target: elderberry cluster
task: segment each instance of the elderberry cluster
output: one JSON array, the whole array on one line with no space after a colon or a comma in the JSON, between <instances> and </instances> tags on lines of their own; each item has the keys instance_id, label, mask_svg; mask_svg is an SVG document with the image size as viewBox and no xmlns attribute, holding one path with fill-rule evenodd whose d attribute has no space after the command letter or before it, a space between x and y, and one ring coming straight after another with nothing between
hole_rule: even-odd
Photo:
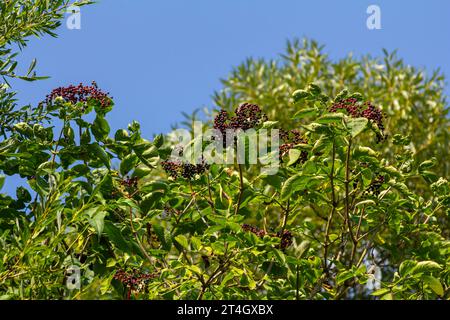
<instances>
[{"instance_id":1,"label":"elderberry cluster","mask_svg":"<svg viewBox=\"0 0 450 320\"><path fill-rule=\"evenodd\" d=\"M378 175L371 183L367 189L366 192L377 196L380 194L381 188L385 180L384 176L380 175Z\"/></svg>"},{"instance_id":2,"label":"elderberry cluster","mask_svg":"<svg viewBox=\"0 0 450 320\"><path fill-rule=\"evenodd\" d=\"M152 231L153 227L151 223L146 223L146 226L147 240L152 247L153 248L159 246L160 244L158 237L155 232Z\"/></svg>"},{"instance_id":3,"label":"elderberry cluster","mask_svg":"<svg viewBox=\"0 0 450 320\"><path fill-rule=\"evenodd\" d=\"M262 111L258 105L254 104L245 103L240 105L235 112L235 116L231 118L231 124L232 128L237 129L247 130L256 127L266 121L267 121L267 117L263 111Z\"/></svg>"},{"instance_id":4,"label":"elderberry cluster","mask_svg":"<svg viewBox=\"0 0 450 320\"><path fill-rule=\"evenodd\" d=\"M50 104L54 102L57 97L62 98L65 102L69 102L73 104L80 102L88 102L89 100L93 100L97 101L102 109L105 109L111 106L112 101L108 94L98 89L96 82L94 81L91 86L86 86L81 83L77 86L71 85L67 87L59 87L53 90L50 94L46 96L45 103Z\"/></svg>"},{"instance_id":5,"label":"elderberry cluster","mask_svg":"<svg viewBox=\"0 0 450 320\"><path fill-rule=\"evenodd\" d=\"M181 213L181 211L171 207L170 205L166 203L164 206L164 209L162 215L164 217L166 217L170 215L174 215L174 216L182 214Z\"/></svg>"},{"instance_id":6,"label":"elderberry cluster","mask_svg":"<svg viewBox=\"0 0 450 320\"><path fill-rule=\"evenodd\" d=\"M258 228L258 227L247 224L243 224L242 227L243 230L247 232L250 232L262 238L263 237L267 234L264 230Z\"/></svg>"},{"instance_id":7,"label":"elderberry cluster","mask_svg":"<svg viewBox=\"0 0 450 320\"><path fill-rule=\"evenodd\" d=\"M277 232L277 237L281 239L280 249L285 249L291 245L293 241L292 239L293 237L292 233L288 230L284 230L282 234L280 233L282 232Z\"/></svg>"},{"instance_id":8,"label":"elderberry cluster","mask_svg":"<svg viewBox=\"0 0 450 320\"><path fill-rule=\"evenodd\" d=\"M345 110L350 116L354 118L359 117L363 117L375 123L378 127L381 133L376 133L378 143L384 140L384 133L383 114L381 110L373 105L369 102L359 103L357 99L353 98L348 98L334 103L328 110L333 113L339 110Z\"/></svg>"},{"instance_id":9,"label":"elderberry cluster","mask_svg":"<svg viewBox=\"0 0 450 320\"><path fill-rule=\"evenodd\" d=\"M169 161L171 160L166 160L161 163L162 167L170 177L176 179L180 177L190 180L194 178L197 174L201 175L202 174L209 169L209 165L204 161L198 164L194 164L178 161L180 160Z\"/></svg>"},{"instance_id":10,"label":"elderberry cluster","mask_svg":"<svg viewBox=\"0 0 450 320\"><path fill-rule=\"evenodd\" d=\"M246 130L257 127L263 123L268 119L265 113L261 109L257 104L244 103L239 106L235 111L235 116L230 116L228 112L224 110L221 110L214 119L213 128L220 131L223 141L224 146L226 146L226 134L228 130L233 132L240 129L245 131Z\"/></svg>"},{"instance_id":11,"label":"elderberry cluster","mask_svg":"<svg viewBox=\"0 0 450 320\"><path fill-rule=\"evenodd\" d=\"M293 241L293 237L292 233L288 230L284 230L282 233L278 232L274 234L269 234L265 231L255 226L253 226L248 224L244 224L241 226L244 231L249 232L250 232L261 238L267 235L274 237L280 238L281 242L280 245L280 249L285 249L291 245Z\"/></svg>"},{"instance_id":12,"label":"elderberry cluster","mask_svg":"<svg viewBox=\"0 0 450 320\"><path fill-rule=\"evenodd\" d=\"M138 177L133 177L131 178L127 176L127 177L123 179L120 181L120 185L130 189L136 189L138 184Z\"/></svg>"},{"instance_id":13,"label":"elderberry cluster","mask_svg":"<svg viewBox=\"0 0 450 320\"><path fill-rule=\"evenodd\" d=\"M141 271L135 268L134 268L129 272L128 272L122 269L118 270L114 276L114 280L115 279L119 281L124 285L132 290L138 290L148 281L157 277L157 274L153 273L153 274L144 273Z\"/></svg>"},{"instance_id":14,"label":"elderberry cluster","mask_svg":"<svg viewBox=\"0 0 450 320\"><path fill-rule=\"evenodd\" d=\"M305 144L309 141L305 138L299 130L295 129L289 131L283 130L285 129L280 129L280 137L284 143L280 145L279 150L279 157L282 162L282 158L289 153L290 150L294 148L298 144ZM302 151L298 161L298 163L303 163L307 160L308 154L306 151Z\"/></svg>"},{"instance_id":15,"label":"elderberry cluster","mask_svg":"<svg viewBox=\"0 0 450 320\"><path fill-rule=\"evenodd\" d=\"M302 134L298 129L293 129L288 131L283 129L280 129L280 137L283 141L287 142L291 142L295 144L306 143L307 143L307 141Z\"/></svg>"}]
</instances>

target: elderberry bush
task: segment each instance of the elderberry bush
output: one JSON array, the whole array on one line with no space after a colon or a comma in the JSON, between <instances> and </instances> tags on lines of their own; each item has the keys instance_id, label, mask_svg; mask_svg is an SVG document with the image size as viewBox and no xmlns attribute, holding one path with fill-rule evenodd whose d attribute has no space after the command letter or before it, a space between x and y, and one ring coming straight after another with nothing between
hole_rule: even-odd
<instances>
[{"instance_id":1,"label":"elderberry bush","mask_svg":"<svg viewBox=\"0 0 450 320\"><path fill-rule=\"evenodd\" d=\"M114 107L114 99L96 83L64 86L51 91L38 105L18 108L12 91L0 85L0 189L14 176L23 177L23 183L14 194L0 194L0 299L189 299L318 299L450 299L450 246L449 242L450 186L448 179L448 126L439 75L427 80L391 56L385 58L389 68L374 68L375 61L356 62L345 59L334 64L327 60L316 43L306 41L303 48L299 42L289 43L284 64L250 61L224 80L225 92L214 96L218 109L204 127L222 133L255 130L256 134L268 128L280 130L280 148L271 149L279 163L276 171L268 173L261 170L263 158L257 164L189 162L182 159L183 151L163 134L148 140L142 136L141 125L135 121L125 128L112 131L107 118ZM38 0L23 6L17 1L2 3L2 19L19 16L29 22L15 27L22 31L7 41L20 45L26 44L21 35L50 33L64 15L65 6ZM0 42L3 77L16 77L14 55ZM238 148L233 139L228 148ZM73 289L74 276L80 288ZM172 160L173 152L181 158Z\"/></svg>"},{"instance_id":2,"label":"elderberry bush","mask_svg":"<svg viewBox=\"0 0 450 320\"><path fill-rule=\"evenodd\" d=\"M169 157L174 151L181 157L184 151L158 135L152 142L141 137L140 125L136 122L110 136L106 118L108 111L100 106L106 101L99 88L82 86L67 88L79 90L85 93L75 97L61 89L56 90L38 112L50 119L63 122L60 134L51 135L45 121L32 127L25 123L16 123L1 146L7 152L0 163L0 170L8 174L19 173L27 177L34 196L25 188L18 189L16 198L2 194L0 205L1 250L0 287L10 298L19 298L16 288L20 285L29 297L39 299L45 289L45 297L64 298L155 299L321 299L376 298L391 299L443 298L447 296L449 250L442 223L448 214L450 185L445 178L433 179L430 173L435 163L434 159L418 163L408 148L407 137L393 136L399 147L398 162L390 163L371 147L387 142L380 109L360 96L355 100L348 91L326 99L318 86L312 84L293 96L298 126L291 128L282 128L263 113L262 107L248 103L239 105L232 117L223 111L217 114L213 126L217 129L261 129L270 126L280 131L279 170L271 175L257 174L256 168L234 164L194 163ZM61 285L67 278L65 268L81 265L81 289L76 293ZM429 184L434 196L426 198L408 187L408 180L419 176ZM92 123L82 118L89 112L95 112ZM16 154L35 153L17 162ZM378 268L382 278L374 278L373 268ZM368 287L369 281L378 281L378 288ZM312 112L307 108L312 101L315 106ZM81 135L70 134L74 127ZM53 287L43 285L50 282L57 284Z\"/></svg>"}]
</instances>

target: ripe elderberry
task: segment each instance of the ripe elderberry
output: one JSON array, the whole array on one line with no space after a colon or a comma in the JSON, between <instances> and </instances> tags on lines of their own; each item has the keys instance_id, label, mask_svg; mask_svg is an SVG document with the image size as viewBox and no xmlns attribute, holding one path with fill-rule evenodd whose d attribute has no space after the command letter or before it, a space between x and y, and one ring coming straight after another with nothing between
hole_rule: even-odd
<instances>
[{"instance_id":1,"label":"ripe elderberry","mask_svg":"<svg viewBox=\"0 0 450 320\"><path fill-rule=\"evenodd\" d=\"M185 162L182 162L178 160L170 161L172 160L167 160L161 162L162 167L170 177L176 179L180 177L190 180L194 178L197 174L200 175L207 171L209 169L209 165L204 161L202 159L202 162L197 164L193 164Z\"/></svg>"},{"instance_id":2,"label":"ripe elderberry","mask_svg":"<svg viewBox=\"0 0 450 320\"><path fill-rule=\"evenodd\" d=\"M279 247L281 248L279 249L285 249L291 245L293 241L293 236L291 232L285 229L282 233L280 232L269 234L265 231L255 226L253 226L248 224L244 224L241 226L244 231L249 232L250 232L261 238L262 238L266 235L268 235L272 237L275 237L280 238L281 242Z\"/></svg>"},{"instance_id":3,"label":"ripe elderberry","mask_svg":"<svg viewBox=\"0 0 450 320\"><path fill-rule=\"evenodd\" d=\"M243 224L242 227L243 230L249 232L250 232L262 238L263 237L267 234L264 230L258 228L258 227L247 224Z\"/></svg>"},{"instance_id":4,"label":"ripe elderberry","mask_svg":"<svg viewBox=\"0 0 450 320\"><path fill-rule=\"evenodd\" d=\"M380 194L381 188L385 180L384 176L380 175L378 175L371 183L367 189L366 192L377 196Z\"/></svg>"},{"instance_id":5,"label":"ripe elderberry","mask_svg":"<svg viewBox=\"0 0 450 320\"><path fill-rule=\"evenodd\" d=\"M111 106L112 102L111 97L109 97L109 93L106 93L98 89L97 85L95 81L93 81L91 86L86 86L81 83L77 86L71 85L67 87L59 87L53 90L50 94L46 96L45 102L48 104L52 104L58 98L62 98L65 102L69 102L73 104L80 102L88 102L89 100L93 100L97 101L102 109L105 109Z\"/></svg>"},{"instance_id":6,"label":"ripe elderberry","mask_svg":"<svg viewBox=\"0 0 450 320\"><path fill-rule=\"evenodd\" d=\"M255 128L260 125L267 120L267 117L257 104L244 103L237 108L235 112L235 116L231 118L231 125L234 129L238 129L247 130L253 128Z\"/></svg>"},{"instance_id":7,"label":"ripe elderberry","mask_svg":"<svg viewBox=\"0 0 450 320\"><path fill-rule=\"evenodd\" d=\"M293 237L292 233L288 230L284 230L283 233L279 232L277 232L277 237L281 239L280 247L281 249L285 249L291 245L293 241L292 239Z\"/></svg>"},{"instance_id":8,"label":"ripe elderberry","mask_svg":"<svg viewBox=\"0 0 450 320\"><path fill-rule=\"evenodd\" d=\"M307 139L305 138L299 130L295 129L288 131L281 129L280 132L280 138L284 143L280 145L279 150L279 156L281 163L283 157L288 154L290 150L294 148L298 144L304 144L308 143ZM307 160L308 154L306 151L302 151L297 163L303 163Z\"/></svg>"},{"instance_id":9,"label":"ripe elderberry","mask_svg":"<svg viewBox=\"0 0 450 320\"><path fill-rule=\"evenodd\" d=\"M155 232L152 231L153 227L151 223L146 223L146 227L147 239L148 242L152 248L158 247L160 244L158 237Z\"/></svg>"},{"instance_id":10,"label":"ripe elderberry","mask_svg":"<svg viewBox=\"0 0 450 320\"><path fill-rule=\"evenodd\" d=\"M261 109L258 105L254 104L247 103L243 103L234 111L235 115L231 117L227 111L221 110L214 119L213 128L221 132L223 144L225 148L227 145L227 139L226 135L228 131L234 132L238 130L246 130L257 127L263 124L268 119L265 113ZM213 137L213 139L217 139L217 137ZM235 137L233 137L235 142Z\"/></svg>"},{"instance_id":11,"label":"ripe elderberry","mask_svg":"<svg viewBox=\"0 0 450 320\"><path fill-rule=\"evenodd\" d=\"M127 177L123 179L120 181L120 185L128 189L132 189L133 190L137 188L138 182L138 177L133 177L131 178L127 176Z\"/></svg>"},{"instance_id":12,"label":"ripe elderberry","mask_svg":"<svg viewBox=\"0 0 450 320\"><path fill-rule=\"evenodd\" d=\"M345 110L350 116L354 118L359 117L363 117L371 121L377 125L381 133L376 133L377 140L377 144L385 139L384 130L383 118L384 116L381 110L373 105L369 102L366 102L362 104L358 102L358 100L354 98L348 98L343 100L342 100L335 103L329 108L329 112L338 112L338 110Z\"/></svg>"},{"instance_id":13,"label":"ripe elderberry","mask_svg":"<svg viewBox=\"0 0 450 320\"><path fill-rule=\"evenodd\" d=\"M162 218L164 219L170 216L178 216L182 213L181 210L176 209L172 207L167 203L165 203L164 206L163 211L161 215Z\"/></svg>"},{"instance_id":14,"label":"ripe elderberry","mask_svg":"<svg viewBox=\"0 0 450 320\"><path fill-rule=\"evenodd\" d=\"M147 282L151 279L155 279L158 275L156 273L148 274L141 271L135 268L128 272L122 269L119 269L114 276L114 278L122 283L129 290L128 293L129 294L133 291L140 291L145 284Z\"/></svg>"}]
</instances>

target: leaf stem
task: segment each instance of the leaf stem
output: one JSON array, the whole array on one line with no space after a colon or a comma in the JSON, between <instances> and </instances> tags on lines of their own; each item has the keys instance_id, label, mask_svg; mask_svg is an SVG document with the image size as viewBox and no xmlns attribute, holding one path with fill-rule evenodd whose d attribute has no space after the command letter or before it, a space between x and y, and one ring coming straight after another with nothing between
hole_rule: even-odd
<instances>
[{"instance_id":1,"label":"leaf stem","mask_svg":"<svg viewBox=\"0 0 450 320\"><path fill-rule=\"evenodd\" d=\"M328 273L328 262L327 264L328 257L328 253L330 242L330 230L332 221L337 207L335 191L334 182L334 173L336 153L336 147L334 138L333 137L332 154L332 162L330 176L331 193L332 201L332 208L327 220L325 232L324 255L324 259L323 266L325 273Z\"/></svg>"},{"instance_id":2,"label":"leaf stem","mask_svg":"<svg viewBox=\"0 0 450 320\"><path fill-rule=\"evenodd\" d=\"M239 190L238 200L235 211L235 215L237 214L240 208L241 203L243 194L244 187L243 176L242 164L238 164L239 172L239 177L240 181Z\"/></svg>"}]
</instances>

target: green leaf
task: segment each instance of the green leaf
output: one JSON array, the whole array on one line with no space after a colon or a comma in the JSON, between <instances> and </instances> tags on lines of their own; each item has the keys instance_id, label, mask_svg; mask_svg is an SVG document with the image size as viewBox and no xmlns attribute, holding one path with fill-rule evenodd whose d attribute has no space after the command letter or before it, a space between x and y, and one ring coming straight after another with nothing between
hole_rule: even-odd
<instances>
[{"instance_id":1,"label":"green leaf","mask_svg":"<svg viewBox=\"0 0 450 320\"><path fill-rule=\"evenodd\" d=\"M380 296L390 292L390 289L386 288L382 288L382 289L377 290L372 293L371 295L374 296Z\"/></svg>"},{"instance_id":2,"label":"green leaf","mask_svg":"<svg viewBox=\"0 0 450 320\"><path fill-rule=\"evenodd\" d=\"M97 115L92 125L91 130L95 137L98 141L104 141L107 137L110 131L110 127L108 123L101 115Z\"/></svg>"},{"instance_id":3,"label":"green leaf","mask_svg":"<svg viewBox=\"0 0 450 320\"><path fill-rule=\"evenodd\" d=\"M33 134L33 129L28 124L24 122L19 122L21 123L18 123L13 126L16 131L28 137L31 137Z\"/></svg>"},{"instance_id":4,"label":"green leaf","mask_svg":"<svg viewBox=\"0 0 450 320\"><path fill-rule=\"evenodd\" d=\"M155 147L159 148L163 145L164 141L163 135L160 134L158 135L154 138L153 143L155 146Z\"/></svg>"},{"instance_id":5,"label":"green leaf","mask_svg":"<svg viewBox=\"0 0 450 320\"><path fill-rule=\"evenodd\" d=\"M380 169L384 172L388 173L388 174L397 178L401 178L401 173L395 167L391 166L386 166L388 167L383 167Z\"/></svg>"},{"instance_id":6,"label":"green leaf","mask_svg":"<svg viewBox=\"0 0 450 320\"><path fill-rule=\"evenodd\" d=\"M352 118L347 121L346 125L349 130L352 137L356 137L358 135L366 129L368 123L368 119L364 118Z\"/></svg>"},{"instance_id":7,"label":"green leaf","mask_svg":"<svg viewBox=\"0 0 450 320\"><path fill-rule=\"evenodd\" d=\"M192 236L190 240L191 240L192 247L194 250L198 250L202 247L202 243L200 239L196 237Z\"/></svg>"},{"instance_id":8,"label":"green leaf","mask_svg":"<svg viewBox=\"0 0 450 320\"><path fill-rule=\"evenodd\" d=\"M336 284L339 285L343 284L345 281L350 279L354 277L353 271L349 270L346 270L340 273L336 276Z\"/></svg>"},{"instance_id":9,"label":"green leaf","mask_svg":"<svg viewBox=\"0 0 450 320\"><path fill-rule=\"evenodd\" d=\"M355 206L355 207L363 205L368 206L376 206L376 202L372 200L365 200L358 202Z\"/></svg>"},{"instance_id":10,"label":"green leaf","mask_svg":"<svg viewBox=\"0 0 450 320\"><path fill-rule=\"evenodd\" d=\"M306 90L300 89L302 90L297 90L293 92L292 96L294 100L296 103L308 97L310 97L310 93Z\"/></svg>"},{"instance_id":11,"label":"green leaf","mask_svg":"<svg viewBox=\"0 0 450 320\"><path fill-rule=\"evenodd\" d=\"M286 257L284 253L281 250L275 249L274 248L273 252L278 261L279 262L283 265L286 264Z\"/></svg>"},{"instance_id":12,"label":"green leaf","mask_svg":"<svg viewBox=\"0 0 450 320\"><path fill-rule=\"evenodd\" d=\"M265 129L271 129L277 126L279 122L277 121L267 121L263 123L262 128Z\"/></svg>"},{"instance_id":13,"label":"green leaf","mask_svg":"<svg viewBox=\"0 0 450 320\"><path fill-rule=\"evenodd\" d=\"M325 151L327 147L331 147L332 146L332 142L331 138L327 135L321 135L319 139L315 142L313 147L312 150L313 153L322 152L324 152L324 149Z\"/></svg>"},{"instance_id":14,"label":"green leaf","mask_svg":"<svg viewBox=\"0 0 450 320\"><path fill-rule=\"evenodd\" d=\"M312 123L308 125L302 125L302 127L311 132L322 134L329 134L332 132L329 127L323 124L316 123Z\"/></svg>"},{"instance_id":15,"label":"green leaf","mask_svg":"<svg viewBox=\"0 0 450 320\"><path fill-rule=\"evenodd\" d=\"M336 96L335 101L337 102L342 100L346 98L347 98L347 97L349 93L347 89L344 89Z\"/></svg>"},{"instance_id":16,"label":"green leaf","mask_svg":"<svg viewBox=\"0 0 450 320\"><path fill-rule=\"evenodd\" d=\"M127 174L138 164L139 160L136 154L132 153L130 154L129 154L121 161L120 166L120 172L123 176Z\"/></svg>"},{"instance_id":17,"label":"green leaf","mask_svg":"<svg viewBox=\"0 0 450 320\"><path fill-rule=\"evenodd\" d=\"M412 260L406 260L402 262L399 268L399 272L402 277L404 277L410 273L417 264L417 262Z\"/></svg>"},{"instance_id":18,"label":"green leaf","mask_svg":"<svg viewBox=\"0 0 450 320\"><path fill-rule=\"evenodd\" d=\"M142 178L150 174L153 170L147 167L144 167L140 166L136 168L135 168L132 176L135 177Z\"/></svg>"},{"instance_id":19,"label":"green leaf","mask_svg":"<svg viewBox=\"0 0 450 320\"><path fill-rule=\"evenodd\" d=\"M360 157L367 156L374 157L378 157L378 153L372 149L368 147L358 146L358 147L354 149L353 153L354 157L358 158Z\"/></svg>"},{"instance_id":20,"label":"green leaf","mask_svg":"<svg viewBox=\"0 0 450 320\"><path fill-rule=\"evenodd\" d=\"M308 86L308 90L312 95L316 96L321 94L321 88L317 85L313 83L310 83Z\"/></svg>"},{"instance_id":21,"label":"green leaf","mask_svg":"<svg viewBox=\"0 0 450 320\"><path fill-rule=\"evenodd\" d=\"M292 193L299 189L306 187L307 184L311 177L310 176L306 176L302 174L296 174L285 181L281 191L281 196L282 200L285 200L289 198Z\"/></svg>"},{"instance_id":22,"label":"green leaf","mask_svg":"<svg viewBox=\"0 0 450 320\"><path fill-rule=\"evenodd\" d=\"M344 117L344 114L340 113L328 113L326 114L325 114L318 119L316 121L319 123L325 124L332 123L341 123Z\"/></svg>"},{"instance_id":23,"label":"green leaf","mask_svg":"<svg viewBox=\"0 0 450 320\"><path fill-rule=\"evenodd\" d=\"M115 140L118 141L127 141L129 139L129 135L127 131L123 129L120 129L116 131L115 136Z\"/></svg>"},{"instance_id":24,"label":"green leaf","mask_svg":"<svg viewBox=\"0 0 450 320\"><path fill-rule=\"evenodd\" d=\"M89 222L93 227L97 233L100 238L104 228L104 220L107 213L103 211L99 211L101 212L97 212L91 219L88 219Z\"/></svg>"},{"instance_id":25,"label":"green leaf","mask_svg":"<svg viewBox=\"0 0 450 320\"><path fill-rule=\"evenodd\" d=\"M213 250L215 255L221 255L225 254L226 250L223 242L216 241L211 244L211 246Z\"/></svg>"},{"instance_id":26,"label":"green leaf","mask_svg":"<svg viewBox=\"0 0 450 320\"><path fill-rule=\"evenodd\" d=\"M174 238L178 244L180 244L183 248L188 249L189 245L188 239L184 235L180 234L181 235L178 235Z\"/></svg>"},{"instance_id":27,"label":"green leaf","mask_svg":"<svg viewBox=\"0 0 450 320\"><path fill-rule=\"evenodd\" d=\"M106 165L109 170L110 168L110 159L108 155L104 149L97 143L94 143L89 145L89 150L97 157Z\"/></svg>"},{"instance_id":28,"label":"green leaf","mask_svg":"<svg viewBox=\"0 0 450 320\"><path fill-rule=\"evenodd\" d=\"M412 270L411 272L414 274L422 273L426 272L430 272L434 271L439 270L442 268L439 264L433 261L421 261L417 263L417 264Z\"/></svg>"},{"instance_id":29,"label":"green leaf","mask_svg":"<svg viewBox=\"0 0 450 320\"><path fill-rule=\"evenodd\" d=\"M306 240L303 240L300 244L298 248L298 250L296 250L297 258L299 259L303 258L305 254L309 249L311 245L310 241Z\"/></svg>"},{"instance_id":30,"label":"green leaf","mask_svg":"<svg viewBox=\"0 0 450 320\"><path fill-rule=\"evenodd\" d=\"M296 163L300 157L302 152L300 150L294 149L290 149L289 152L289 163L288 161L287 166L290 166Z\"/></svg>"},{"instance_id":31,"label":"green leaf","mask_svg":"<svg viewBox=\"0 0 450 320\"><path fill-rule=\"evenodd\" d=\"M423 275L422 278L423 281L439 296L443 296L444 294L444 290L442 285L440 281L436 278L432 276L427 275Z\"/></svg>"},{"instance_id":32,"label":"green leaf","mask_svg":"<svg viewBox=\"0 0 450 320\"><path fill-rule=\"evenodd\" d=\"M437 161L436 158L434 158L430 160L427 160L423 162L419 165L419 171L421 172L431 168L435 166Z\"/></svg>"},{"instance_id":33,"label":"green leaf","mask_svg":"<svg viewBox=\"0 0 450 320\"><path fill-rule=\"evenodd\" d=\"M292 119L301 119L307 117L312 117L317 115L319 110L318 109L314 107L315 108L306 108L298 111L293 115Z\"/></svg>"},{"instance_id":34,"label":"green leaf","mask_svg":"<svg viewBox=\"0 0 450 320\"><path fill-rule=\"evenodd\" d=\"M122 234L119 228L116 227L113 223L109 221L105 221L104 224L104 231L107 236L111 242L112 243L120 250L129 254L133 253L130 245L125 239Z\"/></svg>"},{"instance_id":35,"label":"green leaf","mask_svg":"<svg viewBox=\"0 0 450 320\"><path fill-rule=\"evenodd\" d=\"M5 182L5 177L4 175L0 175L0 191L3 187Z\"/></svg>"},{"instance_id":36,"label":"green leaf","mask_svg":"<svg viewBox=\"0 0 450 320\"><path fill-rule=\"evenodd\" d=\"M137 211L138 212L140 212L140 208L132 199L128 198L121 198L115 203L119 206L128 211L127 209L131 208Z\"/></svg>"}]
</instances>

